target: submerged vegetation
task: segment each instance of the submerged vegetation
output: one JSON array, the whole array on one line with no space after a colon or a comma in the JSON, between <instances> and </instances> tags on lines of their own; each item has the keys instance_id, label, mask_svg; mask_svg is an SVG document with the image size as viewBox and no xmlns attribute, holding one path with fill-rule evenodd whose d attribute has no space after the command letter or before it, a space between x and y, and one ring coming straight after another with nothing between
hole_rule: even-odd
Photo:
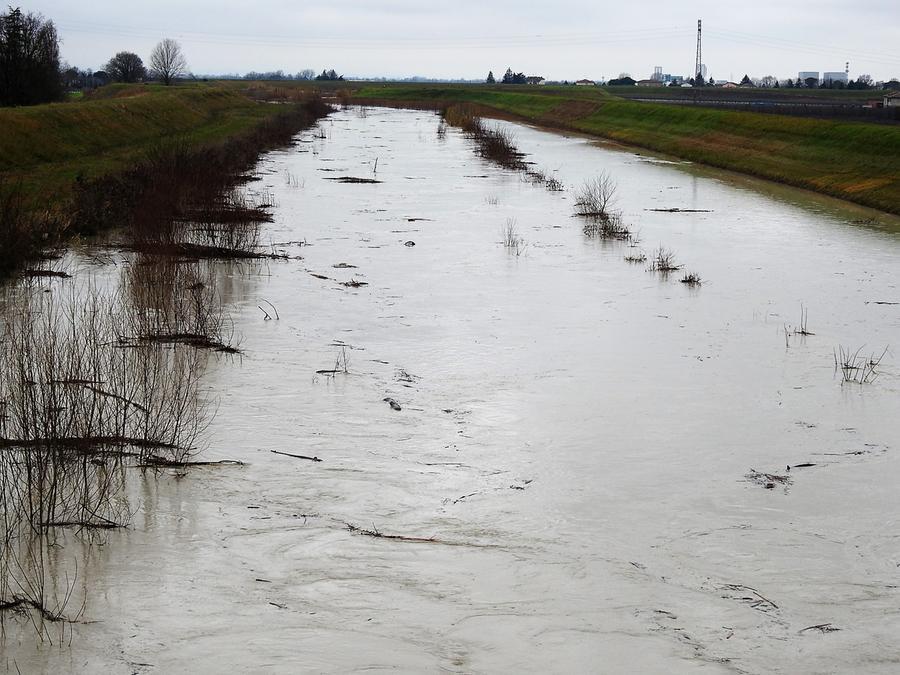
<instances>
[{"instance_id":1,"label":"submerged vegetation","mask_svg":"<svg viewBox=\"0 0 900 675\"><path fill-rule=\"evenodd\" d=\"M525 155L517 149L512 131L507 128L487 125L482 118L478 116L474 108L468 105L451 105L443 110L436 132L439 139L445 138L447 125L459 128L473 140L480 156L510 170L523 172L525 177L533 183L543 185L550 191L558 192L564 189L562 182L540 170L534 168L524 159Z\"/></svg>"},{"instance_id":2,"label":"submerged vegetation","mask_svg":"<svg viewBox=\"0 0 900 675\"><path fill-rule=\"evenodd\" d=\"M70 606L75 582L50 569L61 527L81 534L126 526L131 517L126 488L127 469L188 466L199 449L213 409L200 383L211 352L238 354L237 339L217 286L218 274L209 260L285 257L264 251L260 243L261 223L271 220L272 195L235 189L263 151L289 143L294 134L331 110L319 97L305 96L286 106L267 106L236 93L241 102L264 114L250 115L240 127L208 129L213 135L204 139L158 133L147 142L139 142L147 128L133 129L135 143L116 160L78 147L85 139L58 149L50 161L40 162L38 149L32 147L32 162L17 168L14 185L0 175L0 279L47 257L46 248L74 236L115 228L126 257L119 279L99 281L91 273L46 289L27 277L69 277L65 272L39 268L3 288L0 304L5 308L0 327L0 568L0 621L4 610L26 613L43 636L44 622L69 621L81 611ZM146 104L130 100L123 106L90 105L2 112L43 118L47 136L62 133L51 121L75 111L97 116L99 128ZM149 96L149 111L162 114L190 101L189 95ZM90 173L80 173L69 182L58 171L68 156L81 159ZM63 198L39 210L37 195L52 185L65 185ZM3 135L0 144L14 150L28 139ZM199 92L201 109L208 92Z\"/></svg>"},{"instance_id":3,"label":"submerged vegetation","mask_svg":"<svg viewBox=\"0 0 900 675\"><path fill-rule=\"evenodd\" d=\"M144 313L127 291L106 291L90 282L80 284L75 280L62 290L46 293L33 284L25 283L4 292L5 319L0 336L0 542L0 610L35 610L41 618L50 622L73 619L65 614L73 589L74 579L60 589L58 577L48 567L60 554L49 555L61 528L71 528L80 533L126 526L131 516L125 486L128 466L171 466L189 463L212 412L199 384L207 357L199 350L184 346L173 348L154 342L131 342L122 335L123 326L139 326Z\"/></svg>"}]
</instances>

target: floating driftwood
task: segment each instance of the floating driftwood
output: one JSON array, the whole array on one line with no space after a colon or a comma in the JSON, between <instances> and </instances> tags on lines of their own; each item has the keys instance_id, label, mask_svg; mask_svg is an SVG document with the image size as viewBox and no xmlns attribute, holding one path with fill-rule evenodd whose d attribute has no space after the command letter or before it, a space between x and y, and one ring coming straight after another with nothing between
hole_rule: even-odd
<instances>
[{"instance_id":1,"label":"floating driftwood","mask_svg":"<svg viewBox=\"0 0 900 675\"><path fill-rule=\"evenodd\" d=\"M308 456L296 454L281 451L273 450L269 451L274 454L286 456L298 459L306 460L316 462L321 462L324 461L316 456Z\"/></svg>"},{"instance_id":2,"label":"floating driftwood","mask_svg":"<svg viewBox=\"0 0 900 675\"><path fill-rule=\"evenodd\" d=\"M397 401L390 397L384 397L383 401L387 402L393 410L397 411L401 411L402 409L400 405Z\"/></svg>"}]
</instances>

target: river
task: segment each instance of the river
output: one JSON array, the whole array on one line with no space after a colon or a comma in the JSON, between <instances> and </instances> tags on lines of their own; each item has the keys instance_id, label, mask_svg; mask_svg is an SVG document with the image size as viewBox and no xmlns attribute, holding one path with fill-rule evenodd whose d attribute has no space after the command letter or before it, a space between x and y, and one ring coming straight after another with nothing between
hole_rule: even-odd
<instances>
[{"instance_id":1,"label":"river","mask_svg":"<svg viewBox=\"0 0 900 675\"><path fill-rule=\"evenodd\" d=\"M79 620L39 642L31 624L7 617L1 658L9 672L538 672L749 673L896 672L900 666L900 497L898 335L900 304L900 229L896 220L816 196L576 137L508 124L527 158L567 187L554 193L479 158L459 130L437 133L439 119L431 113L373 108L338 111L289 148L265 155L249 191L269 190L277 205L264 231L274 249L302 259L216 267L243 355L215 357L203 381L218 407L200 458L246 463L154 472L133 479L131 525L83 548L72 534L60 555L74 555L87 600ZM587 237L573 211L574 189L602 171L617 182L617 206L640 239L636 244ZM833 355L839 347L883 357L873 383L843 383ZM662 246L703 280L697 287L623 259ZM81 248L66 263L78 275L115 273ZM521 241L517 249L503 246L503 231L510 223ZM343 183L339 177L368 178L378 183Z\"/></svg>"}]
</instances>

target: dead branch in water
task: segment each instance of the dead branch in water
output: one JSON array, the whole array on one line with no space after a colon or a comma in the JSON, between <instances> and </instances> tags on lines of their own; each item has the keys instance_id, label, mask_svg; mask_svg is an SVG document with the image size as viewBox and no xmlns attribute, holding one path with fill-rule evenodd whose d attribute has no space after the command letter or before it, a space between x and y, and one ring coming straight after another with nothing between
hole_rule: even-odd
<instances>
[{"instance_id":1,"label":"dead branch in water","mask_svg":"<svg viewBox=\"0 0 900 675\"><path fill-rule=\"evenodd\" d=\"M55 623L63 622L68 623L75 623L75 621L67 618L60 613L49 610L37 600L18 596L13 596L13 598L7 601L0 600L0 611L10 610L17 611L23 611L29 608L36 610L44 620Z\"/></svg>"},{"instance_id":2,"label":"dead branch in water","mask_svg":"<svg viewBox=\"0 0 900 675\"><path fill-rule=\"evenodd\" d=\"M400 535L389 535L379 532L374 525L372 530L365 529L354 525L350 523L345 523L349 531L356 534L378 538L409 542L424 543L443 543L433 537L429 538L415 537Z\"/></svg>"},{"instance_id":3,"label":"dead branch in water","mask_svg":"<svg viewBox=\"0 0 900 675\"><path fill-rule=\"evenodd\" d=\"M817 630L823 633L827 633L840 631L841 629L834 626L830 623L824 623L806 627L797 632L801 634L807 631L813 630Z\"/></svg>"}]
</instances>

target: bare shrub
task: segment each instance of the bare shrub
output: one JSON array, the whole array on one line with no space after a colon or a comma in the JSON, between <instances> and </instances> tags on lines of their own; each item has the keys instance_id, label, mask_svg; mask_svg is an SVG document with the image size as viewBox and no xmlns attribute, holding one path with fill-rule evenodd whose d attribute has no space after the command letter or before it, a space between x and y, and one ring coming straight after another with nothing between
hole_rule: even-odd
<instances>
[{"instance_id":1,"label":"bare shrub","mask_svg":"<svg viewBox=\"0 0 900 675\"><path fill-rule=\"evenodd\" d=\"M617 185L609 173L602 171L596 178L586 181L576 194L575 207L576 215L596 218L603 220L611 218L613 214L612 210L616 197Z\"/></svg>"},{"instance_id":2,"label":"bare shrub","mask_svg":"<svg viewBox=\"0 0 900 675\"><path fill-rule=\"evenodd\" d=\"M122 286L128 301L128 311L124 312L119 337L120 343L136 345L147 342L170 343L181 343L228 353L237 353L238 349L235 343L233 323L225 311L223 302L217 289L216 274L204 261L180 261L164 258L140 258L125 269Z\"/></svg>"},{"instance_id":3,"label":"bare shrub","mask_svg":"<svg viewBox=\"0 0 900 675\"><path fill-rule=\"evenodd\" d=\"M614 239L626 241L631 239L632 233L630 229L623 221L619 213L608 214L606 218L592 217L584 224L583 229L584 235L606 239Z\"/></svg>"},{"instance_id":4,"label":"bare shrub","mask_svg":"<svg viewBox=\"0 0 900 675\"><path fill-rule=\"evenodd\" d=\"M686 273L679 281L690 286L699 286L702 284L702 280L699 274L695 272Z\"/></svg>"}]
</instances>

